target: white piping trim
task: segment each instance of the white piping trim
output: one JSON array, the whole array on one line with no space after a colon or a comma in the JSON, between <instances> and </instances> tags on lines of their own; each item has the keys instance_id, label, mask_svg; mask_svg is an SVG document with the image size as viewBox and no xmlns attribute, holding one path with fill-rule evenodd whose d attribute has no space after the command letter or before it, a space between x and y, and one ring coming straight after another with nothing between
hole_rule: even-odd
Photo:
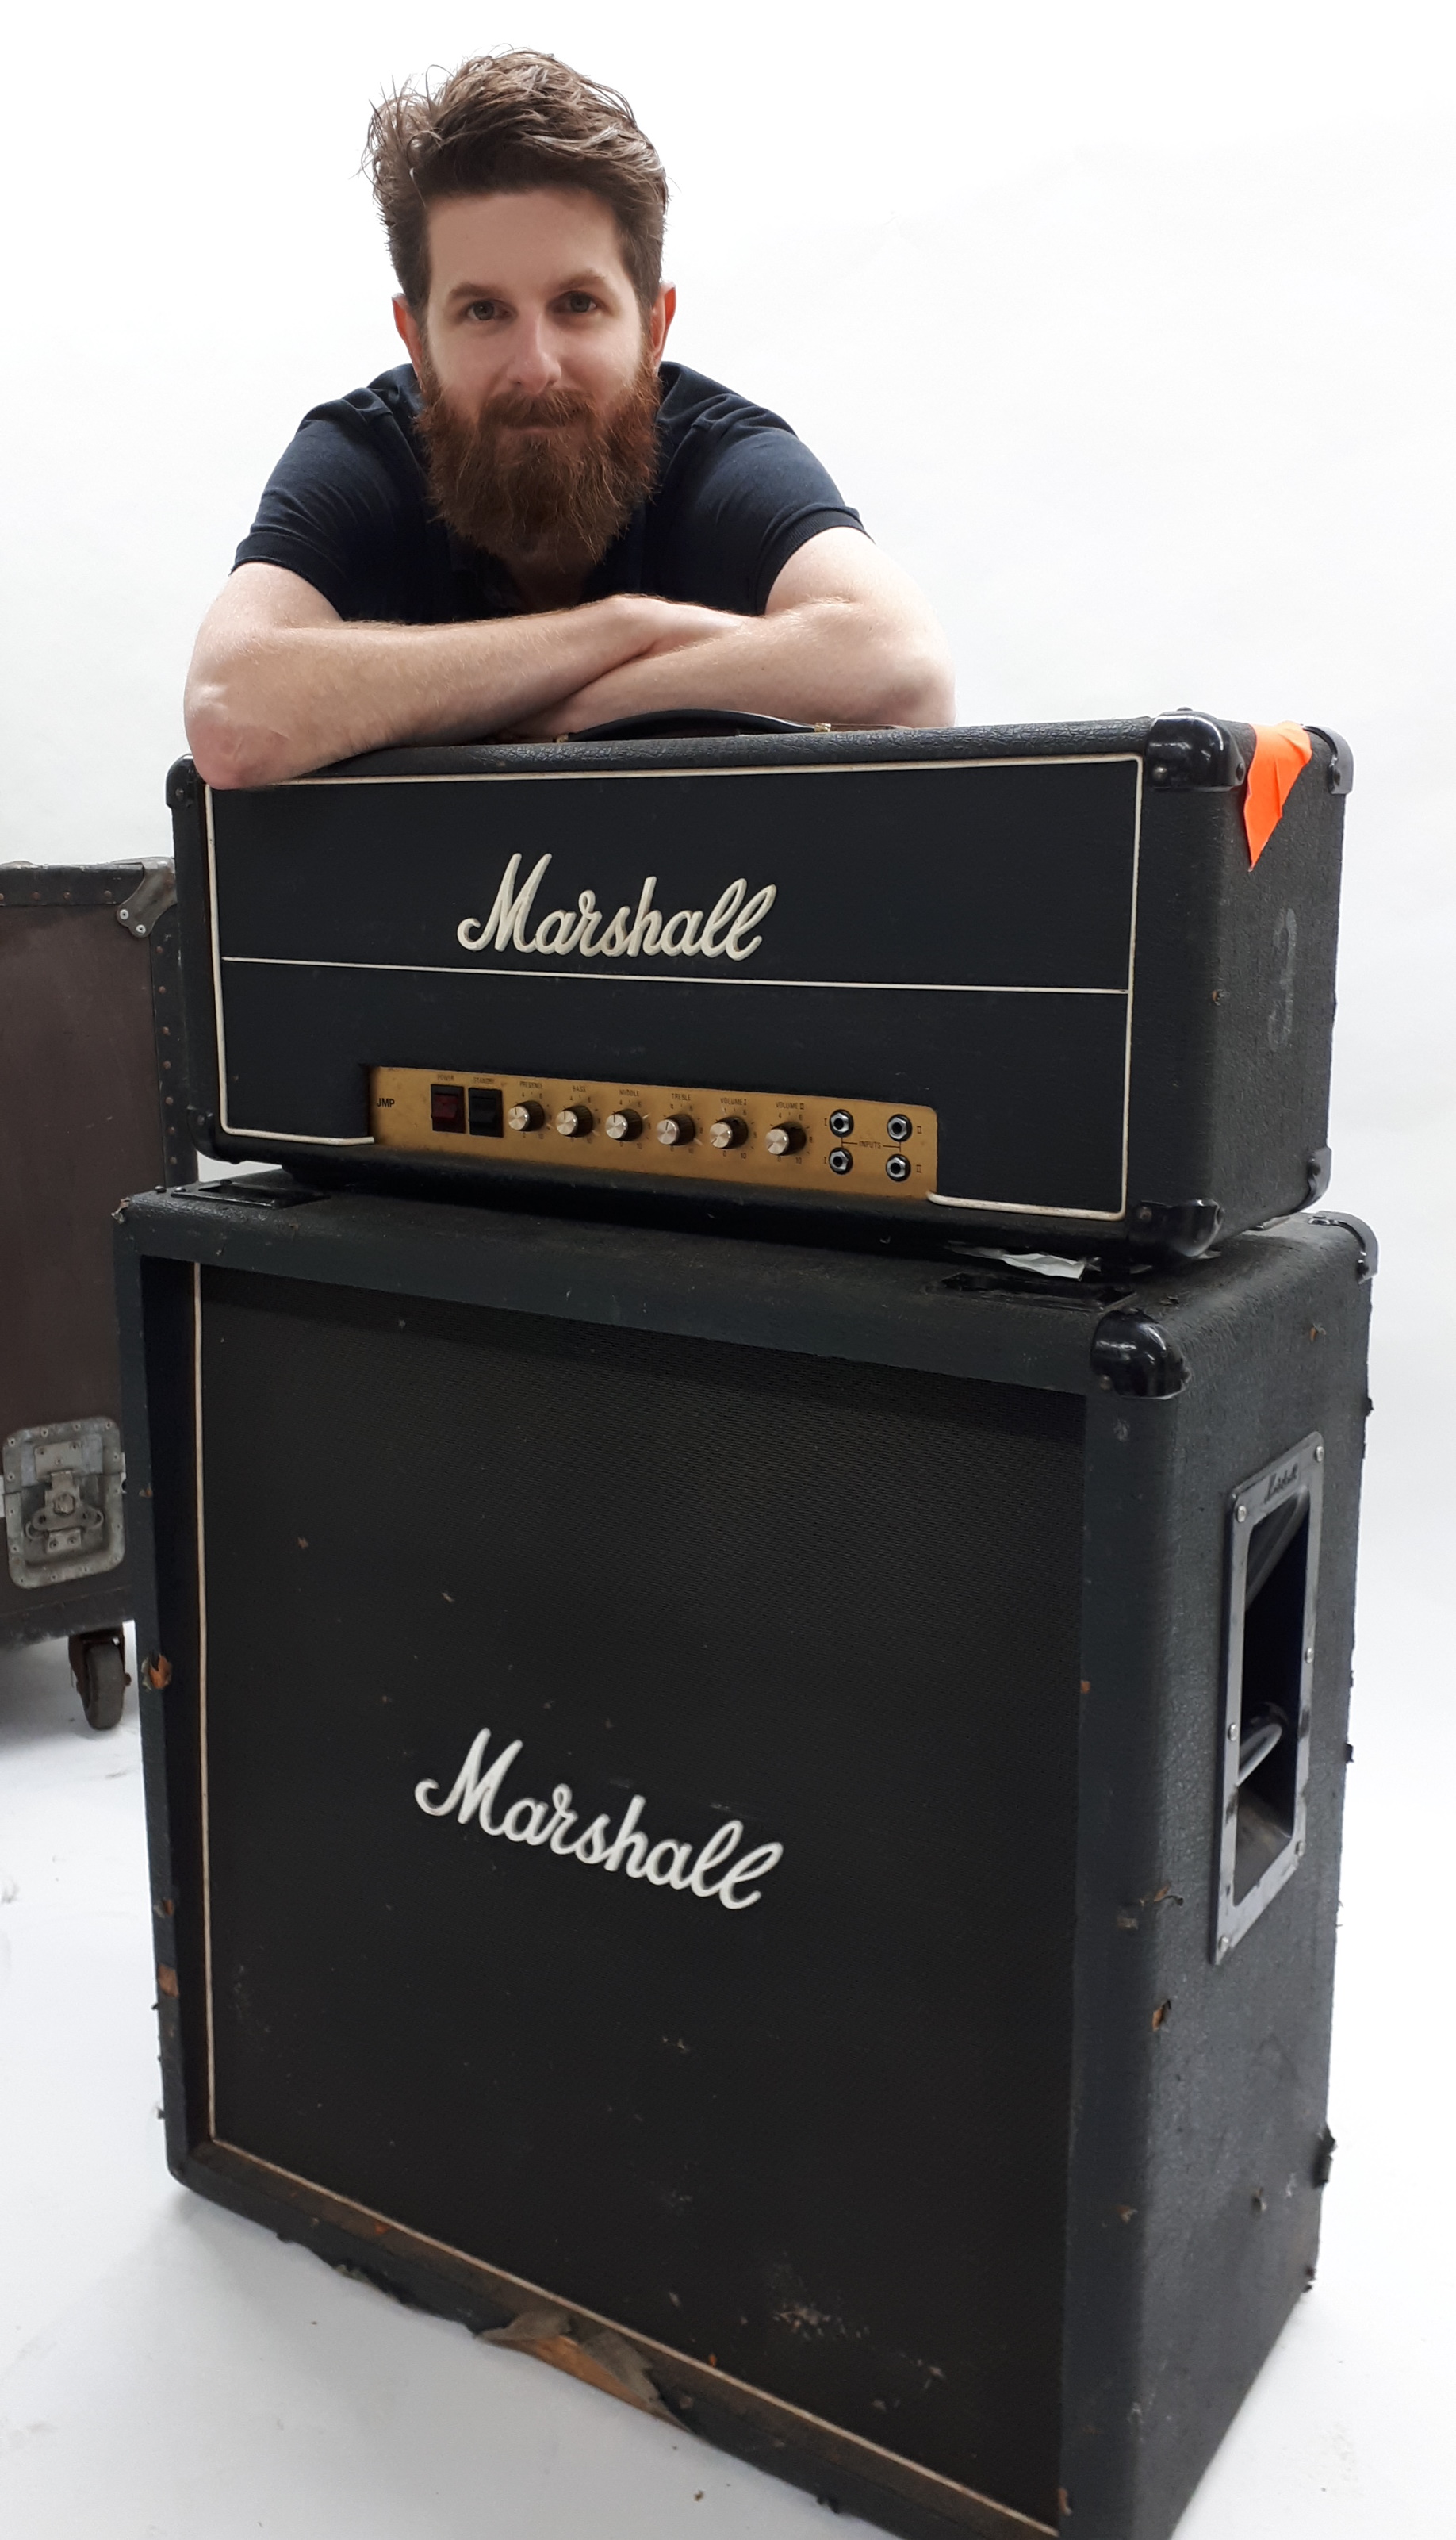
<instances>
[{"instance_id":1,"label":"white piping trim","mask_svg":"<svg viewBox=\"0 0 1456 2540\"><path fill-rule=\"evenodd\" d=\"M1142 756L1135 750L1009 757L883 760L826 761L746 767L723 766L621 768L575 768L563 765L515 770L466 770L439 773L298 777L273 790L427 784L635 781L665 778L792 776L840 773L892 775L928 769L959 771L1031 766L1063 766L1134 762L1142 769Z\"/></svg>"},{"instance_id":2,"label":"white piping trim","mask_svg":"<svg viewBox=\"0 0 1456 2540\"><path fill-rule=\"evenodd\" d=\"M933 1204L974 1211L1112 1223L1120 1221L1126 1210L1126 1148L1124 1158L1124 1197L1122 1206L1115 1210L1100 1210L1019 1202L974 1199L936 1192L924 1193L925 1200Z\"/></svg>"},{"instance_id":3,"label":"white piping trim","mask_svg":"<svg viewBox=\"0 0 1456 2540\"><path fill-rule=\"evenodd\" d=\"M437 964L322 959L295 956L235 955L222 956L224 964L337 970L381 971L405 975L444 975L569 980L613 984L713 985L797 989L838 989L885 992L1081 997L1128 997L1132 991L1125 987L1029 986L1006 983L945 983L769 978L759 975L619 971L605 972L469 964Z\"/></svg>"},{"instance_id":4,"label":"white piping trim","mask_svg":"<svg viewBox=\"0 0 1456 2540\"><path fill-rule=\"evenodd\" d=\"M1122 1172L1120 1216L1125 1215L1128 1203L1128 1166L1129 1163L1133 1012L1139 895L1141 876L1141 828L1144 776L1143 759L1139 756L1137 765L1132 885L1130 899L1129 939L1127 968L1128 990L1126 1021L1122 1137Z\"/></svg>"}]
</instances>

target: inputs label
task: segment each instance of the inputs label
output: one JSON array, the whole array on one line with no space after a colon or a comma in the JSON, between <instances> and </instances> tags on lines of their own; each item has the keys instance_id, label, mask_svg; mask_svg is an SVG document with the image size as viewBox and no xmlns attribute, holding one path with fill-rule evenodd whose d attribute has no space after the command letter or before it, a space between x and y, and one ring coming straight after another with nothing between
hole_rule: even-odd
<instances>
[{"instance_id":1,"label":"inputs label","mask_svg":"<svg viewBox=\"0 0 1456 2540\"><path fill-rule=\"evenodd\" d=\"M380 1067L371 1072L371 1127L378 1146L471 1166L586 1169L768 1187L863 1200L924 1200L936 1189L936 1120L930 1107L868 1098L456 1071Z\"/></svg>"}]
</instances>

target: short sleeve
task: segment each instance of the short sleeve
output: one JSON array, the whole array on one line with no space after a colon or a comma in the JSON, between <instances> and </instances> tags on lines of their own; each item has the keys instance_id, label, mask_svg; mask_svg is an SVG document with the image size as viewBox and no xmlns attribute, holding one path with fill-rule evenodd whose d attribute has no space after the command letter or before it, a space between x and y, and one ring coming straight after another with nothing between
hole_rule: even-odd
<instances>
[{"instance_id":1,"label":"short sleeve","mask_svg":"<svg viewBox=\"0 0 1456 2540\"><path fill-rule=\"evenodd\" d=\"M760 409L741 407L723 429L696 432L683 452L683 481L676 506L664 579L677 586L663 594L745 614L762 614L780 572L800 546L826 529L846 526L864 531L860 515L847 505L825 467L786 424Z\"/></svg>"},{"instance_id":2,"label":"short sleeve","mask_svg":"<svg viewBox=\"0 0 1456 2540\"><path fill-rule=\"evenodd\" d=\"M252 561L272 563L293 572L315 588L343 618L414 622L435 614L427 591L417 590L427 529L423 502L405 480L381 434L345 399L307 415L267 481L250 530L238 548L234 566ZM396 431L391 416L383 431Z\"/></svg>"}]
</instances>

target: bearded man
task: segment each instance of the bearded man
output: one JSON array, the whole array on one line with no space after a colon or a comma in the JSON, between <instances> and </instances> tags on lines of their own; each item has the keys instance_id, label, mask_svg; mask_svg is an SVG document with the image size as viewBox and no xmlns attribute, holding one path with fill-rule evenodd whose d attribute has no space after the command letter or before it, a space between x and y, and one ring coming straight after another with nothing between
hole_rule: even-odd
<instances>
[{"instance_id":1,"label":"bearded man","mask_svg":"<svg viewBox=\"0 0 1456 2540\"><path fill-rule=\"evenodd\" d=\"M547 55L518 50L466 62L437 89L404 89L375 110L367 154L399 286L393 314L411 363L309 414L272 475L228 584L202 625L187 683L185 728L199 773L215 787L271 784L375 746L508 736L543 739L660 709L726 707L837 726L944 725L954 710L946 645L917 589L873 544L824 469L779 417L662 356L676 296L660 279L666 184L659 159L624 100Z\"/></svg>"}]
</instances>

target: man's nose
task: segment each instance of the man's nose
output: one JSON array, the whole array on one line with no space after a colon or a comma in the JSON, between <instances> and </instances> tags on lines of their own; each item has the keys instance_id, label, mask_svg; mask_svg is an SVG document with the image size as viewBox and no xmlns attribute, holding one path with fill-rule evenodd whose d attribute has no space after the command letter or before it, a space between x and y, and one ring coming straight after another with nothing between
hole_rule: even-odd
<instances>
[{"instance_id":1,"label":"man's nose","mask_svg":"<svg viewBox=\"0 0 1456 2540\"><path fill-rule=\"evenodd\" d=\"M552 340L552 331L545 317L520 317L513 332L510 366L510 382L513 387L529 395L543 395L561 383L562 367Z\"/></svg>"}]
</instances>

